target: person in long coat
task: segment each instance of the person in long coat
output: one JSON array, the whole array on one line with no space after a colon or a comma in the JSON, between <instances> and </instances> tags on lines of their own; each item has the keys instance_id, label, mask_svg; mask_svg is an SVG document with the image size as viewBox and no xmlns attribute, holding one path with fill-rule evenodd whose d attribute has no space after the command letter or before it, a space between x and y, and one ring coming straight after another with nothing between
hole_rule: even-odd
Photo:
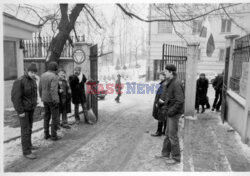
<instances>
[{"instance_id":1,"label":"person in long coat","mask_svg":"<svg viewBox=\"0 0 250 176\"><path fill-rule=\"evenodd\" d=\"M158 103L161 95L164 91L167 84L167 81L166 76L164 72L160 72L159 74L159 78L161 82L160 83L159 82L160 86L157 91L156 94L153 106L153 110L152 115L157 121L158 119L158 127L156 133L150 135L155 137L159 136L164 135L166 130L166 122L165 117L161 112L162 109L161 108L163 104L160 104Z\"/></svg>"},{"instance_id":2,"label":"person in long coat","mask_svg":"<svg viewBox=\"0 0 250 176\"><path fill-rule=\"evenodd\" d=\"M76 67L74 70L74 74L69 77L69 81L72 94L72 101L75 106L75 116L76 124L79 124L80 122L79 109L79 105L81 104L83 110L85 121L85 123L90 124L94 124L88 118L87 105L87 101L85 93L85 84L87 80L87 79L83 73L81 71L81 67Z\"/></svg>"},{"instance_id":3,"label":"person in long coat","mask_svg":"<svg viewBox=\"0 0 250 176\"><path fill-rule=\"evenodd\" d=\"M209 87L208 79L206 78L204 73L201 73L199 79L197 80L196 95L196 109L198 114L199 112L199 107L201 104L202 109L201 113L204 113L205 111L205 107L203 107L207 104L208 98L207 100L207 95L208 85Z\"/></svg>"},{"instance_id":4,"label":"person in long coat","mask_svg":"<svg viewBox=\"0 0 250 176\"><path fill-rule=\"evenodd\" d=\"M120 103L120 97L122 93L121 91L123 87L122 88L121 80L121 76L119 73L117 76L117 79L115 83L115 90L117 94L117 98L116 96L115 101L118 103Z\"/></svg>"}]
</instances>

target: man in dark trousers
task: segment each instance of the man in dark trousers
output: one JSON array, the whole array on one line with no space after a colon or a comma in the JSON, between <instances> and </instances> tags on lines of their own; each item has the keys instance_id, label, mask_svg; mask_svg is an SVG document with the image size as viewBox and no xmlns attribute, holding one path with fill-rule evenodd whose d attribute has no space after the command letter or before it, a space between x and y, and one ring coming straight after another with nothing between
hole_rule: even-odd
<instances>
[{"instance_id":1,"label":"man in dark trousers","mask_svg":"<svg viewBox=\"0 0 250 176\"><path fill-rule=\"evenodd\" d=\"M166 163L172 164L180 162L181 157L179 144L178 131L178 127L179 119L184 112L184 91L182 85L182 83L178 80L177 79L176 73L176 69L175 65L171 64L167 64L165 68L165 73L168 80L167 82L168 82L166 86L166 91L164 91L164 99L163 101L160 97L159 102L164 104L162 108L163 109L163 113L167 119L167 127L166 136L164 140L163 145L162 151L160 156L156 156L156 158L161 158L166 159ZM170 153L172 157L171 159L170 157Z\"/></svg>"},{"instance_id":2,"label":"man in dark trousers","mask_svg":"<svg viewBox=\"0 0 250 176\"><path fill-rule=\"evenodd\" d=\"M120 81L121 75L119 74L118 73L117 78L115 85L115 89L117 94L117 98L116 96L115 100L118 104L119 102L120 104L120 99L122 87L121 80Z\"/></svg>"},{"instance_id":3,"label":"man in dark trousers","mask_svg":"<svg viewBox=\"0 0 250 176\"><path fill-rule=\"evenodd\" d=\"M222 92L223 82L224 70L221 75L220 73L217 77L216 75L216 77L212 84L214 89L215 89L215 98L213 104L212 110L213 112L215 108L217 112L221 109L220 108L222 101Z\"/></svg>"},{"instance_id":4,"label":"man in dark trousers","mask_svg":"<svg viewBox=\"0 0 250 176\"><path fill-rule=\"evenodd\" d=\"M57 75L58 65L56 62L50 62L48 65L48 71L42 74L40 79L39 88L39 93L44 105L45 114L44 115L44 138L47 139L51 138L51 140L56 141L62 138L57 135L57 133L59 122L59 98L58 89L59 79ZM49 129L50 119L52 119L51 130L51 134L50 136Z\"/></svg>"},{"instance_id":5,"label":"man in dark trousers","mask_svg":"<svg viewBox=\"0 0 250 176\"><path fill-rule=\"evenodd\" d=\"M74 70L74 74L69 77L69 81L72 95L72 101L75 107L75 116L76 124L79 124L80 122L79 109L79 105L81 104L84 115L85 121L85 123L90 124L92 125L93 123L88 118L87 106L87 102L85 92L85 84L87 80L87 79L83 73L81 71L81 67L76 67Z\"/></svg>"},{"instance_id":6,"label":"man in dark trousers","mask_svg":"<svg viewBox=\"0 0 250 176\"><path fill-rule=\"evenodd\" d=\"M19 117L21 129L21 139L23 154L26 158L31 159L36 159L36 155L32 154L32 150L36 150L38 147L32 145L31 138L32 133L33 117L34 111L37 104L37 87L35 79L35 73L37 72L37 68L35 63L32 63L28 66L27 71L23 76L15 81L12 88L11 95L11 99L13 103L15 109Z\"/></svg>"}]
</instances>

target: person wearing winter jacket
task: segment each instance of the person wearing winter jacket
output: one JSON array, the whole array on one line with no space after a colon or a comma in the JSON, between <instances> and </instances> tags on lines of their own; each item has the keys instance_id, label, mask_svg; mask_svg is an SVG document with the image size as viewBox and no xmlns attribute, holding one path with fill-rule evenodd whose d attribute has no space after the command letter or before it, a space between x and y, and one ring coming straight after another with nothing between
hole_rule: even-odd
<instances>
[{"instance_id":1,"label":"person wearing winter jacket","mask_svg":"<svg viewBox=\"0 0 250 176\"><path fill-rule=\"evenodd\" d=\"M221 75L220 73L217 77L216 75L216 77L212 84L215 91L215 97L212 108L212 110L213 112L215 108L217 112L221 109L220 108L222 101L222 92L223 82L224 70Z\"/></svg>"},{"instance_id":2,"label":"person wearing winter jacket","mask_svg":"<svg viewBox=\"0 0 250 176\"><path fill-rule=\"evenodd\" d=\"M12 88L11 93L11 99L20 121L21 131L21 137L22 151L24 156L29 159L36 159L36 155L33 154L32 151L38 149L38 147L32 145L31 138L32 133L33 119L34 111L36 107L37 103L37 85L35 79L35 73L37 72L37 68L35 63L32 63L28 66L27 71L23 76L15 81Z\"/></svg>"},{"instance_id":3,"label":"person wearing winter jacket","mask_svg":"<svg viewBox=\"0 0 250 176\"><path fill-rule=\"evenodd\" d=\"M67 117L67 113L70 113L71 111L71 91L68 83L65 76L66 73L65 70L61 69L60 68L58 72L59 80L59 86L58 84L59 92L59 97L60 101L59 106L59 111L62 116L61 127L68 129L70 129L71 128L68 123Z\"/></svg>"},{"instance_id":4,"label":"person wearing winter jacket","mask_svg":"<svg viewBox=\"0 0 250 176\"><path fill-rule=\"evenodd\" d=\"M47 139L51 138L51 140L56 141L62 138L58 136L57 137L57 133L59 122L59 99L58 88L59 80L57 75L58 65L56 62L50 62L48 65L48 71L42 74L40 79L39 88L39 93L44 105L44 112L45 110L44 119L44 138ZM49 129L50 119L52 119L51 128L51 134L50 136Z\"/></svg>"},{"instance_id":5,"label":"person wearing winter jacket","mask_svg":"<svg viewBox=\"0 0 250 176\"><path fill-rule=\"evenodd\" d=\"M160 84L160 86L157 91L156 93L155 100L153 106L153 110L152 115L157 121L158 119L158 127L156 133L150 135L156 137L158 136L165 135L166 127L166 121L164 115L163 116L161 106L162 108L163 104L159 104L158 102L160 98L161 94L163 94L163 91L167 90L165 88L167 84L167 81L166 76L164 72L160 72L159 77L161 81L159 84Z\"/></svg>"}]
</instances>

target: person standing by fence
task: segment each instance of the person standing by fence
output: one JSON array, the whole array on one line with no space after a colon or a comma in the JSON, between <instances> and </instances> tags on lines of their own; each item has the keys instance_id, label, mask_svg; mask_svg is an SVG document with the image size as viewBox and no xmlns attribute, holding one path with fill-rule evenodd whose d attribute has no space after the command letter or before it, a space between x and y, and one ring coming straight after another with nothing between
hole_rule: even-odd
<instances>
[{"instance_id":1,"label":"person standing by fence","mask_svg":"<svg viewBox=\"0 0 250 176\"><path fill-rule=\"evenodd\" d=\"M209 82L204 73L201 73L199 79L197 80L196 95L196 99L195 106L197 107L195 107L197 111L198 114L199 112L199 108L200 104L202 106L202 110L201 113L204 113L205 111L205 105L209 105L210 106L208 101L207 94L209 83Z\"/></svg>"},{"instance_id":2,"label":"person standing by fence","mask_svg":"<svg viewBox=\"0 0 250 176\"><path fill-rule=\"evenodd\" d=\"M61 69L60 68L58 72L59 80L59 101L60 99L59 107L59 111L62 116L61 127L68 129L70 129L71 128L68 123L67 117L67 113L70 113L71 111L71 92L70 88L66 79L66 74L65 70Z\"/></svg>"},{"instance_id":3,"label":"person standing by fence","mask_svg":"<svg viewBox=\"0 0 250 176\"><path fill-rule=\"evenodd\" d=\"M36 159L36 155L32 154L32 150L38 149L38 147L32 145L31 139L33 122L33 117L35 108L37 104L37 85L35 79L35 73L37 72L37 68L35 63L32 63L28 66L27 71L23 76L15 81L12 88L11 95L11 99L13 103L15 109L18 115L20 121L21 131L21 139L23 155L27 158L30 159Z\"/></svg>"},{"instance_id":4,"label":"person standing by fence","mask_svg":"<svg viewBox=\"0 0 250 176\"><path fill-rule=\"evenodd\" d=\"M51 138L51 140L56 141L62 138L57 135L57 133L59 122L59 99L58 88L59 80L57 75L58 65L56 62L50 62L48 65L48 71L42 74L40 79L39 88L39 93L44 105L44 112L45 110L44 119L44 138L47 139ZM50 136L49 129L50 119L52 119L51 130L51 134Z\"/></svg>"},{"instance_id":5,"label":"person standing by fence","mask_svg":"<svg viewBox=\"0 0 250 176\"><path fill-rule=\"evenodd\" d=\"M88 118L87 105L87 101L85 93L85 84L87 80L87 79L83 73L81 71L81 67L76 67L74 70L74 74L69 77L69 81L72 94L72 101L75 107L75 116L76 124L79 124L80 122L79 109L79 105L81 104L83 112L84 113L85 123L92 125L93 123Z\"/></svg>"},{"instance_id":6,"label":"person standing by fence","mask_svg":"<svg viewBox=\"0 0 250 176\"><path fill-rule=\"evenodd\" d=\"M177 78L176 69L175 65L171 64L167 64L165 68L165 73L168 80L168 82L166 86L166 90L164 93L165 100L159 99L159 102L164 102L163 108L163 112L162 112L167 120L167 127L166 136L164 140L161 155L157 156L156 154L156 158L160 158L167 159L166 162L170 164L176 163L180 162L181 157L179 144L178 131L179 118L181 117L184 112L184 91L182 85L182 84ZM170 153L172 157L171 159L170 157Z\"/></svg>"},{"instance_id":7,"label":"person standing by fence","mask_svg":"<svg viewBox=\"0 0 250 176\"><path fill-rule=\"evenodd\" d=\"M166 89L165 88L167 84L167 81L166 76L164 72L160 72L159 77L161 81L159 84L160 84L160 86L157 91L156 94L154 103L153 108L152 116L157 120L158 120L158 127L156 133L150 135L155 137L159 136L164 135L166 130L166 122L165 117L162 113L162 105L163 107L164 103L159 103L160 96L163 94Z\"/></svg>"},{"instance_id":8,"label":"person standing by fence","mask_svg":"<svg viewBox=\"0 0 250 176\"><path fill-rule=\"evenodd\" d=\"M215 91L215 98L213 104L212 110L213 112L215 108L217 112L221 109L220 108L222 101L222 92L223 82L224 70L221 75L220 73L217 77L216 75L216 77L212 84Z\"/></svg>"}]
</instances>

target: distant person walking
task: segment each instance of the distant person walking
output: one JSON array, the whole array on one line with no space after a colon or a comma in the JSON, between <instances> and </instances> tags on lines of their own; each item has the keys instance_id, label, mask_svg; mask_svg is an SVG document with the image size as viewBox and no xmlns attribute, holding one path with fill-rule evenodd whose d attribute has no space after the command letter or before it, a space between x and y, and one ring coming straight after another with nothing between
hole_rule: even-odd
<instances>
[{"instance_id":1,"label":"distant person walking","mask_svg":"<svg viewBox=\"0 0 250 176\"><path fill-rule=\"evenodd\" d=\"M208 79L206 78L204 73L201 73L199 79L197 80L196 95L196 109L198 114L199 112L199 108L200 104L202 106L202 110L201 113L204 113L205 112L205 108L204 106L208 104L208 106L210 106L208 101L207 94L209 83Z\"/></svg>"},{"instance_id":2,"label":"distant person walking","mask_svg":"<svg viewBox=\"0 0 250 176\"><path fill-rule=\"evenodd\" d=\"M85 92L85 84L87 80L87 79L81 70L81 67L76 67L74 70L74 74L69 77L69 81L72 94L72 101L75 107L75 116L76 124L79 124L80 122L79 109L79 105L83 106L82 107L83 113L84 113L85 123L89 124L93 124L94 123L90 121L88 117L87 106L87 102Z\"/></svg>"},{"instance_id":3,"label":"distant person walking","mask_svg":"<svg viewBox=\"0 0 250 176\"><path fill-rule=\"evenodd\" d=\"M120 97L122 93L121 91L122 89L121 79L121 75L119 74L118 73L117 78L115 85L115 89L117 94L117 98L116 96L115 101L118 103L120 103Z\"/></svg>"},{"instance_id":4,"label":"distant person walking","mask_svg":"<svg viewBox=\"0 0 250 176\"><path fill-rule=\"evenodd\" d=\"M223 82L224 70L221 75L220 73L217 77L216 75L216 77L212 84L215 91L215 98L213 104L212 110L213 112L215 108L217 112L221 109L220 108L222 101L222 92Z\"/></svg>"},{"instance_id":5,"label":"distant person walking","mask_svg":"<svg viewBox=\"0 0 250 176\"><path fill-rule=\"evenodd\" d=\"M59 107L59 111L62 116L61 127L69 129L71 128L68 123L67 114L71 112L71 91L68 83L66 79L66 74L65 70L61 69L60 68L58 72L59 80L59 101L60 99Z\"/></svg>"},{"instance_id":6,"label":"distant person walking","mask_svg":"<svg viewBox=\"0 0 250 176\"><path fill-rule=\"evenodd\" d=\"M166 136L164 140L163 145L162 151L160 156L156 156L156 158L161 158L166 159L166 162L170 164L174 164L180 162L181 158L179 143L178 133L178 129L179 119L182 115L184 112L184 92L182 84L177 78L176 69L175 65L171 64L167 64L165 68L165 73L168 80L164 94L165 100L159 99L159 102L165 103L164 104L162 108L164 109L163 115L164 113L167 120L167 127ZM169 157L172 156L172 158Z\"/></svg>"},{"instance_id":7,"label":"distant person walking","mask_svg":"<svg viewBox=\"0 0 250 176\"><path fill-rule=\"evenodd\" d=\"M37 104L37 85L35 79L35 73L37 72L37 68L35 63L31 63L28 67L27 70L22 77L16 80L13 85L11 93L11 99L13 103L15 109L18 115L20 121L21 131L21 139L23 155L27 158L30 159L36 159L36 155L32 154L32 150L35 150L39 148L37 147L32 145L31 139L33 122L33 117L35 108Z\"/></svg>"},{"instance_id":8,"label":"distant person walking","mask_svg":"<svg viewBox=\"0 0 250 176\"><path fill-rule=\"evenodd\" d=\"M166 76L164 72L160 72L159 77L159 78L161 82L159 83L160 85L156 93L155 100L153 106L153 110L152 115L157 121L158 119L158 127L156 133L150 135L155 137L159 136L164 135L166 130L166 122L165 117L162 113L162 105L163 107L164 103L159 103L160 96L163 94L166 89L165 88L167 84L167 81Z\"/></svg>"},{"instance_id":9,"label":"distant person walking","mask_svg":"<svg viewBox=\"0 0 250 176\"><path fill-rule=\"evenodd\" d=\"M39 93L44 105L45 114L44 115L44 138L47 139L51 138L51 140L56 141L62 138L57 135L57 132L59 124L59 99L58 88L59 80L57 74L58 68L58 64L55 62L50 62L48 65L48 71L42 74L40 79L39 88ZM51 136L49 132L50 119L52 119L51 128Z\"/></svg>"}]
</instances>

